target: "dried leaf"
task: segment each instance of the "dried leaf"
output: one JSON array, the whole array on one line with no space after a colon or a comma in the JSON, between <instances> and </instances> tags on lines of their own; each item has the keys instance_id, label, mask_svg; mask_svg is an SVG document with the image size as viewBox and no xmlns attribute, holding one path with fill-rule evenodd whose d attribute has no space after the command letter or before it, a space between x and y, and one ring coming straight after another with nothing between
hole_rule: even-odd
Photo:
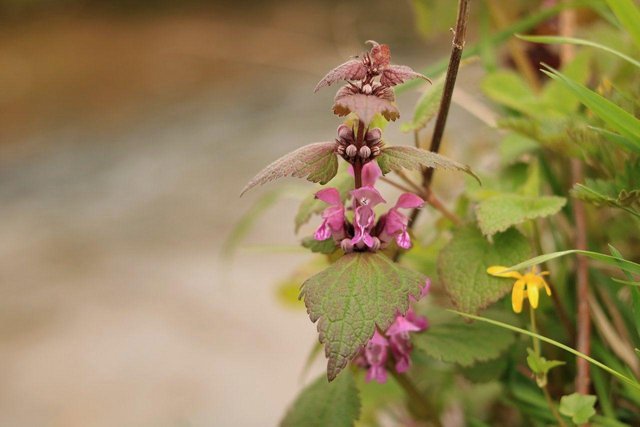
<instances>
[{"instance_id":1,"label":"dried leaf","mask_svg":"<svg viewBox=\"0 0 640 427\"><path fill-rule=\"evenodd\" d=\"M390 146L382 149L380 156L376 159L384 175L392 170L406 169L411 170L420 170L423 168L438 168L448 170L455 170L464 172L472 176L479 182L479 178L471 171L470 167L436 153L409 146Z\"/></svg>"},{"instance_id":2,"label":"dried leaf","mask_svg":"<svg viewBox=\"0 0 640 427\"><path fill-rule=\"evenodd\" d=\"M372 45L372 47L369 54L372 60L374 67L379 68L388 66L390 63L391 55L389 46L385 44L380 44L372 40L365 42Z\"/></svg>"},{"instance_id":3,"label":"dried leaf","mask_svg":"<svg viewBox=\"0 0 640 427\"><path fill-rule=\"evenodd\" d=\"M322 80L315 86L314 93L326 86L329 86L334 83L341 80L361 80L366 76L367 68L364 64L361 59L351 59L328 72Z\"/></svg>"},{"instance_id":4,"label":"dried leaf","mask_svg":"<svg viewBox=\"0 0 640 427\"><path fill-rule=\"evenodd\" d=\"M374 95L356 94L347 94L341 90L336 96L333 110L336 115L341 116L345 116L353 111L367 126L377 113L381 114L386 119L390 121L395 121L399 116L399 112L396 106L388 100Z\"/></svg>"},{"instance_id":5,"label":"dried leaf","mask_svg":"<svg viewBox=\"0 0 640 427\"><path fill-rule=\"evenodd\" d=\"M302 147L288 154L273 162L254 177L245 187L241 192L241 196L246 192L257 185L261 185L279 178L290 176L300 178L305 178L310 181L325 184L336 175L338 167L338 162L335 147L336 143L334 141L309 144Z\"/></svg>"},{"instance_id":6,"label":"dried leaf","mask_svg":"<svg viewBox=\"0 0 640 427\"><path fill-rule=\"evenodd\" d=\"M431 80L425 76L421 74L416 72L411 68L407 66L401 65L388 65L382 72L380 79L380 83L385 86L394 86L402 83L407 80L410 80L416 78L421 78L431 83Z\"/></svg>"}]
</instances>

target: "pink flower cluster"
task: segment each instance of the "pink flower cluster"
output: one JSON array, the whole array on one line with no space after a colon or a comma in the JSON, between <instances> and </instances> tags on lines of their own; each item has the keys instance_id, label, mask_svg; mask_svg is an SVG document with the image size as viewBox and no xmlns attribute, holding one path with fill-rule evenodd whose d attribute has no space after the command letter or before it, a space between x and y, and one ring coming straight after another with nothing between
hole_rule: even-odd
<instances>
[{"instance_id":1,"label":"pink flower cluster","mask_svg":"<svg viewBox=\"0 0 640 427\"><path fill-rule=\"evenodd\" d=\"M355 363L367 369L366 381L375 380L380 383L385 383L387 378L387 364L390 353L395 363L395 368L398 373L406 372L410 366L410 356L412 348L410 333L423 331L428 328L428 321L426 317L417 315L411 306L405 315L397 315L393 324L382 334L376 330L372 338L356 358ZM431 280L427 279L421 292L420 299L428 294ZM416 300L411 298L412 302Z\"/></svg>"},{"instance_id":2,"label":"pink flower cluster","mask_svg":"<svg viewBox=\"0 0 640 427\"><path fill-rule=\"evenodd\" d=\"M348 221L346 215L347 210L342 202L339 191L335 188L328 188L315 193L317 198L330 205L322 214L323 221L314 234L314 239L322 241L332 238L347 252L368 250L373 251L386 247L394 239L399 247L406 249L411 248L411 241L407 229L409 218L399 210L423 207L424 201L413 193L403 193L398 199L394 206L376 222L374 207L379 204L386 202L378 191L374 187L375 181L382 175L376 161L372 161L364 165L362 173L362 180L363 186L350 192L354 200L354 213L353 224Z\"/></svg>"}]
</instances>

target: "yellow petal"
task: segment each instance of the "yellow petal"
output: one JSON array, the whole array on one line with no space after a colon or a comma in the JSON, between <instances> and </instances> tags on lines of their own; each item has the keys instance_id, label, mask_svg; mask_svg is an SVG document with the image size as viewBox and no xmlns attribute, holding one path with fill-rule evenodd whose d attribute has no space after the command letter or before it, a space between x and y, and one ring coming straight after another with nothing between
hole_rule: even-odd
<instances>
[{"instance_id":1,"label":"yellow petal","mask_svg":"<svg viewBox=\"0 0 640 427\"><path fill-rule=\"evenodd\" d=\"M527 295L529 299L531 305L534 309L538 307L539 295L539 289L537 284L535 283L527 283Z\"/></svg>"},{"instance_id":2,"label":"yellow petal","mask_svg":"<svg viewBox=\"0 0 640 427\"><path fill-rule=\"evenodd\" d=\"M512 307L515 313L519 313L522 311L522 307L524 298L524 289L525 283L521 278L515 282L512 292Z\"/></svg>"},{"instance_id":3,"label":"yellow petal","mask_svg":"<svg viewBox=\"0 0 640 427\"><path fill-rule=\"evenodd\" d=\"M494 276L498 277L509 278L521 279L523 277L522 276L519 272L515 271L505 272L503 271L508 269L508 267L502 266L492 266L487 269L487 273Z\"/></svg>"},{"instance_id":4,"label":"yellow petal","mask_svg":"<svg viewBox=\"0 0 640 427\"><path fill-rule=\"evenodd\" d=\"M542 278L541 279L541 280L543 284L547 295L550 296L551 296L551 290L547 282Z\"/></svg>"}]
</instances>

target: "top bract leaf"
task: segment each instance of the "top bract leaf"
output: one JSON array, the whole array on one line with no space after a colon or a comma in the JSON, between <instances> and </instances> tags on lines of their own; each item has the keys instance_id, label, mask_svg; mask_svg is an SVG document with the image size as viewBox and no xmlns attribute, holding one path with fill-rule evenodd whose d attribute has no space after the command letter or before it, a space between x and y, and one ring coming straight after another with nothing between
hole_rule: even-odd
<instances>
[{"instance_id":1,"label":"top bract leaf","mask_svg":"<svg viewBox=\"0 0 640 427\"><path fill-rule=\"evenodd\" d=\"M320 342L325 345L325 353L328 358L327 375L329 380L333 380L346 365L369 340L377 327L385 331L394 320L397 314L404 314L408 307L410 294L417 299L425 282L426 276L401 266L380 253L361 252L345 255L325 270L309 279L303 284L301 293L311 320L318 323L317 327L320 335Z\"/></svg>"},{"instance_id":2,"label":"top bract leaf","mask_svg":"<svg viewBox=\"0 0 640 427\"><path fill-rule=\"evenodd\" d=\"M322 80L315 86L314 93L326 86L329 86L334 83L341 80L361 80L366 76L367 68L361 59L352 59L342 64L328 72Z\"/></svg>"},{"instance_id":3,"label":"top bract leaf","mask_svg":"<svg viewBox=\"0 0 640 427\"><path fill-rule=\"evenodd\" d=\"M385 86L394 86L403 83L404 81L416 78L421 78L431 83L431 80L425 76L415 71L408 66L400 65L388 65L382 72L380 79L380 83Z\"/></svg>"},{"instance_id":4,"label":"top bract leaf","mask_svg":"<svg viewBox=\"0 0 640 427\"><path fill-rule=\"evenodd\" d=\"M289 176L301 178L305 178L310 181L325 184L336 175L338 167L338 162L335 147L336 143L334 141L309 144L302 147L280 158L272 163L256 175L245 187L241 192L241 196L253 187L272 181L276 179Z\"/></svg>"}]
</instances>

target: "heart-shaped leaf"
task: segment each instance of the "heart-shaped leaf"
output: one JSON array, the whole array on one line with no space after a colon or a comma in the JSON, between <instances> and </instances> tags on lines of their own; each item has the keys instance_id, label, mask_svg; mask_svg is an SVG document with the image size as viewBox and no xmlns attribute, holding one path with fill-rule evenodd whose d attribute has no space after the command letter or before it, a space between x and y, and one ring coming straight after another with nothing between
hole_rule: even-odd
<instances>
[{"instance_id":1,"label":"heart-shaped leaf","mask_svg":"<svg viewBox=\"0 0 640 427\"><path fill-rule=\"evenodd\" d=\"M380 253L361 252L345 255L325 270L307 280L302 286L301 294L312 322L318 322L319 341L325 345L325 353L328 359L327 374L329 380L333 380L337 375L368 341L373 336L376 326L385 331L390 326L398 313L404 314L408 308L409 296L419 297L421 288L426 280L425 276L401 266Z\"/></svg>"},{"instance_id":2,"label":"heart-shaped leaf","mask_svg":"<svg viewBox=\"0 0 640 427\"><path fill-rule=\"evenodd\" d=\"M453 238L441 252L438 259L438 273L446 291L458 309L468 313L475 313L501 298L511 290L513 282L492 276L486 272L487 268L493 265L512 265L528 258L531 253L531 248L526 238L516 230L512 228L503 233L496 234L493 238L493 243L489 242L475 226L468 226L459 229L455 232Z\"/></svg>"},{"instance_id":3,"label":"heart-shaped leaf","mask_svg":"<svg viewBox=\"0 0 640 427\"><path fill-rule=\"evenodd\" d=\"M336 143L332 141L329 142L320 142L307 145L287 154L269 165L255 176L245 187L241 192L241 196L246 192L254 187L274 180L280 178L289 176L301 178L305 178L310 181L325 184L337 174L338 164L337 156L335 152Z\"/></svg>"},{"instance_id":4,"label":"heart-shaped leaf","mask_svg":"<svg viewBox=\"0 0 640 427\"><path fill-rule=\"evenodd\" d=\"M333 109L334 113L339 116L344 116L352 112L356 114L361 121L368 125L378 113L386 119L390 121L395 121L399 116L399 111L393 102L378 96L359 93L342 95L338 91Z\"/></svg>"}]
</instances>

